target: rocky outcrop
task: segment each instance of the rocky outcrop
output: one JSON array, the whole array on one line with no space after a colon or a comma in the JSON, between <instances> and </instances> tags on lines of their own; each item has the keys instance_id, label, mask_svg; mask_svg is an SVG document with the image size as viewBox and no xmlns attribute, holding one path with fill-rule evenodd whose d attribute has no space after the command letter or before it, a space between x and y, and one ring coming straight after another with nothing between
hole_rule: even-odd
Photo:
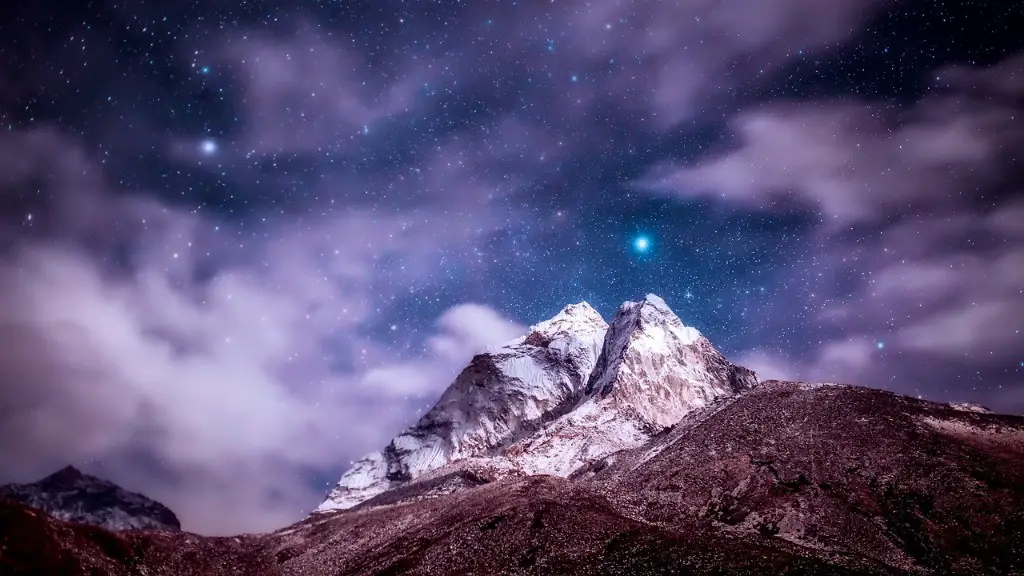
<instances>
[{"instance_id":1,"label":"rocky outcrop","mask_svg":"<svg viewBox=\"0 0 1024 576\"><path fill-rule=\"evenodd\" d=\"M629 413L651 428L661 429L674 424L684 415L722 396L737 394L756 385L756 375L750 370L730 364L697 329L684 325L660 297L648 295L643 301L623 304L608 331L597 367L592 373L587 386L587 393L597 398L609 401L617 410Z\"/></svg>"},{"instance_id":2,"label":"rocky outcrop","mask_svg":"<svg viewBox=\"0 0 1024 576\"><path fill-rule=\"evenodd\" d=\"M99 526L112 530L146 529L179 530L181 525L173 512L165 506L142 495L124 490L115 484L81 472L72 466L68 466L35 483L27 484L11 484L0 487L0 497L18 501L63 520Z\"/></svg>"}]
</instances>

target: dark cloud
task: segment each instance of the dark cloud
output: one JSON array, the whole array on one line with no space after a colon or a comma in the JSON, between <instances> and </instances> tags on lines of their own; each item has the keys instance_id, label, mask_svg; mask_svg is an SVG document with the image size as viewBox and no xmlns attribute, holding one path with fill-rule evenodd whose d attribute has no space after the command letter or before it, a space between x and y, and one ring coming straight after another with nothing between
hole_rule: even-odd
<instances>
[{"instance_id":1,"label":"dark cloud","mask_svg":"<svg viewBox=\"0 0 1024 576\"><path fill-rule=\"evenodd\" d=\"M910 212L962 205L985 199L985 193L1001 192L1018 173L1014 152L1023 148L1024 118L1021 114L1019 78L1024 72L1024 60L1018 57L981 72L956 67L937 73L936 93L904 111L888 105L858 102L792 102L775 104L740 114L734 122L739 147L722 156L683 168L661 167L648 176L643 184L653 190L685 197L713 197L766 209L803 204L817 212L821 219L840 225L886 218L895 213Z\"/></svg>"},{"instance_id":2,"label":"dark cloud","mask_svg":"<svg viewBox=\"0 0 1024 576\"><path fill-rule=\"evenodd\" d=\"M100 460L130 483L168 501L189 524L215 533L276 527L315 503L319 490L295 479L307 469L332 469L376 445L409 417L402 405L435 395L474 351L509 339L521 329L484 306L458 306L441 317L435 334L424 337L425 351L401 359L359 329L388 293L378 291L379 262L387 260L411 281L427 282L437 274L436 254L452 241L472 245L488 226L483 219L465 227L423 227L430 214L375 214L354 210L295 223L278 221L263 231L272 242L232 234L229 224L138 196L120 196L108 188L102 171L74 141L51 129L5 133L0 145L8 147L3 194L13 203L6 226L11 244L0 259L0 331L4 393L0 402L0 455L8 479L30 479L70 461ZM128 465L141 452L180 481L171 484ZM131 255L126 265L111 263L121 242ZM249 478L240 493L224 494L224 488L240 482L235 478ZM340 357L350 368L338 370Z\"/></svg>"},{"instance_id":3,"label":"dark cloud","mask_svg":"<svg viewBox=\"0 0 1024 576\"><path fill-rule=\"evenodd\" d=\"M825 3L802 0L777 0L759 3L713 0L686 2L644 0L633 2L587 2L575 1L530 5L510 28L499 18L493 23L500 39L504 30L507 45L515 48L495 51L553 77L553 96L560 102L558 113L569 118L592 115L607 105L638 113L645 123L666 129L703 112L709 96L722 96L743 83L768 77L788 63L812 53L834 47L864 26L875 11L885 4L885 0L847 0Z\"/></svg>"},{"instance_id":4,"label":"dark cloud","mask_svg":"<svg viewBox=\"0 0 1024 576\"><path fill-rule=\"evenodd\" d=\"M198 80L212 72L229 71L240 79L244 130L234 144L244 150L257 154L315 152L327 147L350 149L381 120L406 114L421 104L419 94L434 72L414 60L383 68L372 65L350 42L323 36L308 24L285 36L254 31L223 38L207 50L191 53L191 72Z\"/></svg>"}]
</instances>

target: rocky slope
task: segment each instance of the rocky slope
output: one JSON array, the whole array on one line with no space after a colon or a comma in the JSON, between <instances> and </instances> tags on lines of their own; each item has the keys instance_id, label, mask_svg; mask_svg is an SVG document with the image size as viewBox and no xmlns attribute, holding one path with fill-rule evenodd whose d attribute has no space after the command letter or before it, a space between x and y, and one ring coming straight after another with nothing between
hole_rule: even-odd
<instances>
[{"instance_id":1,"label":"rocky slope","mask_svg":"<svg viewBox=\"0 0 1024 576\"><path fill-rule=\"evenodd\" d=\"M0 485L0 497L18 501L67 521L94 525L113 530L147 529L180 530L179 520L169 508L140 494L129 492L108 481L84 474L73 467L68 466L35 483Z\"/></svg>"},{"instance_id":2,"label":"rocky slope","mask_svg":"<svg viewBox=\"0 0 1024 576\"><path fill-rule=\"evenodd\" d=\"M462 485L458 491L427 498L415 498L416 482L405 483L354 509L321 514L270 535L211 538L168 532L111 532L58 521L14 503L0 504L0 574L240 574L253 575L418 574L1024 574L1024 418L968 411L871 389L771 381L736 397L725 397L692 413L639 448L608 457L566 479L549 475L491 480L457 469L447 473Z\"/></svg>"},{"instance_id":3,"label":"rocky slope","mask_svg":"<svg viewBox=\"0 0 1024 576\"><path fill-rule=\"evenodd\" d=\"M615 455L578 478L617 498L622 508L642 508L647 519L662 525L702 517L733 533L760 534L818 551L852 553L901 569L942 574L1012 574L1024 568L1024 418L963 409L961 405L938 404L861 387L770 381L740 397L687 416L673 430L640 449Z\"/></svg>"}]
</instances>

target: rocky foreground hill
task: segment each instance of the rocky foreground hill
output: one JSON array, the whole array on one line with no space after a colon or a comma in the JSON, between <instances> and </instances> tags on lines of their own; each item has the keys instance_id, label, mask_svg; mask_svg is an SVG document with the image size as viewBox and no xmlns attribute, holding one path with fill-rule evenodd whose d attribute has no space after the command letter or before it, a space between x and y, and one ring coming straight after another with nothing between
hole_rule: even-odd
<instances>
[{"instance_id":1,"label":"rocky foreground hill","mask_svg":"<svg viewBox=\"0 0 1024 576\"><path fill-rule=\"evenodd\" d=\"M697 330L684 326L659 298L624 305L609 326L589 306L575 305L506 346L477 356L426 416L345 474L315 515L268 535L210 538L172 531L117 532L64 522L16 502L0 503L0 574L236 574L240 575L429 574L1024 574L1024 418L993 414L973 406L940 404L861 387L757 380L751 371L728 363Z\"/></svg>"}]
</instances>

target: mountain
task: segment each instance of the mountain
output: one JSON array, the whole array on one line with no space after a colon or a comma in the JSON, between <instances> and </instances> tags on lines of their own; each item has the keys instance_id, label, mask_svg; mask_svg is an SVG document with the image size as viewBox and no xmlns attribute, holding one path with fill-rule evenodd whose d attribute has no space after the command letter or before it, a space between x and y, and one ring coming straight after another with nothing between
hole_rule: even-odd
<instances>
[{"instance_id":1,"label":"mountain","mask_svg":"<svg viewBox=\"0 0 1024 576\"><path fill-rule=\"evenodd\" d=\"M527 334L496 350L477 355L421 419L382 449L359 460L343 477L317 510L322 512L353 507L377 495L455 462L490 477L546 474L565 477L609 453L638 446L689 411L723 395L734 394L757 384L756 376L747 369L731 365L695 328L685 326L660 297L649 295L642 301L624 303L609 326L587 302L568 306L551 319L531 327Z\"/></svg>"},{"instance_id":2,"label":"mountain","mask_svg":"<svg viewBox=\"0 0 1024 576\"><path fill-rule=\"evenodd\" d=\"M825 552L865 557L910 572L924 569L940 574L1024 574L1024 417L998 416L972 405L933 403L866 388L828 384L769 381L736 399L727 399L708 411L691 413L666 434L640 449L616 454L585 480L626 509L643 508L649 521L670 525L698 515L734 533L757 534Z\"/></svg>"},{"instance_id":3,"label":"mountain","mask_svg":"<svg viewBox=\"0 0 1024 576\"><path fill-rule=\"evenodd\" d=\"M570 306L514 341L475 357L426 416L347 472L316 514L274 533L211 539L181 532L113 531L60 521L13 501L0 501L0 573L128 575L473 574L801 574L956 575L1024 574L1024 419L964 403L942 404L868 388L828 383L759 381L751 371L728 362L697 330L684 325L660 298L624 303L609 325L586 303Z\"/></svg>"},{"instance_id":4,"label":"mountain","mask_svg":"<svg viewBox=\"0 0 1024 576\"><path fill-rule=\"evenodd\" d=\"M180 523L172 511L163 505L140 494L129 492L108 481L84 474L72 466L68 466L35 483L0 485L0 497L18 501L65 521L88 524L114 530L148 529L169 530L180 530Z\"/></svg>"}]
</instances>

